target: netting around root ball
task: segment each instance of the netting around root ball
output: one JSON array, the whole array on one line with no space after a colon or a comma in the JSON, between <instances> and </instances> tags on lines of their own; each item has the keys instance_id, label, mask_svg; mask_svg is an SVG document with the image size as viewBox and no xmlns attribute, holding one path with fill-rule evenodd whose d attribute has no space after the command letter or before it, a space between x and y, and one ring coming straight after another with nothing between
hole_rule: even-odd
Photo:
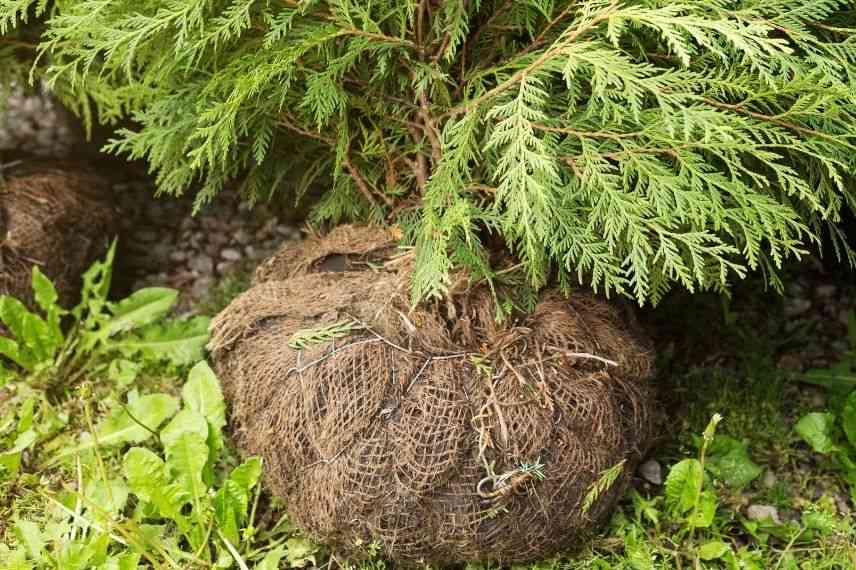
<instances>
[{"instance_id":1,"label":"netting around root ball","mask_svg":"<svg viewBox=\"0 0 856 570\"><path fill-rule=\"evenodd\" d=\"M285 502L293 520L346 556L360 556L371 541L379 541L388 557L400 562L443 563L466 560L522 561L549 556L571 546L606 515L617 500L651 436L650 354L610 305L582 292L566 298L555 292L544 292L534 312L506 325L496 324L493 300L483 287L455 296L451 302L412 310L407 303L409 257L395 257L392 236L379 230L344 228L323 239L309 239L302 256L292 245L258 270L258 282L215 319L210 347L231 406L232 425L241 450L265 458L267 483ZM321 335L325 326L345 323L354 327L342 337L294 349L295 339ZM600 493L591 491L611 467L620 475Z\"/></svg>"},{"instance_id":2,"label":"netting around root ball","mask_svg":"<svg viewBox=\"0 0 856 570\"><path fill-rule=\"evenodd\" d=\"M108 183L100 177L75 164L55 166L50 163L38 162L16 171L4 172L4 179L0 181L0 293L15 296L31 305L33 299L31 287L32 267L36 264L55 284L62 304L67 307L76 302L82 282L81 276L88 266L104 253L115 234L116 221Z\"/></svg>"}]
</instances>

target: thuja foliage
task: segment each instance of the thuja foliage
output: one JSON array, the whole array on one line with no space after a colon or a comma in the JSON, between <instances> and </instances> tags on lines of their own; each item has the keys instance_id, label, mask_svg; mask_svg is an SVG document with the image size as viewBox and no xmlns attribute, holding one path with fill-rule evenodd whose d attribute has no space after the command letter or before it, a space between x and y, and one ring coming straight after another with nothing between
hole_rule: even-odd
<instances>
[{"instance_id":1,"label":"thuja foliage","mask_svg":"<svg viewBox=\"0 0 856 570\"><path fill-rule=\"evenodd\" d=\"M322 179L327 189L312 215L318 223L357 219L399 224L417 247L413 299L441 296L450 286L454 269L467 268L474 277L491 279L499 269L486 244L497 235L516 258L529 286L582 281L600 290L656 302L676 283L691 290L725 287L751 270L762 271L775 287L782 262L830 239L838 258L855 259L838 226L843 209L855 207L850 175L856 165L856 5L853 0L209 0L65 0L56 3L39 47L50 81L68 85L80 106L91 106L104 121L132 115L138 127L120 131L110 151L149 161L163 193L180 194L194 187L202 205L233 180L254 200L289 191L299 198L312 183ZM0 0L0 25L5 30L37 7L35 0Z\"/></svg>"}]
</instances>

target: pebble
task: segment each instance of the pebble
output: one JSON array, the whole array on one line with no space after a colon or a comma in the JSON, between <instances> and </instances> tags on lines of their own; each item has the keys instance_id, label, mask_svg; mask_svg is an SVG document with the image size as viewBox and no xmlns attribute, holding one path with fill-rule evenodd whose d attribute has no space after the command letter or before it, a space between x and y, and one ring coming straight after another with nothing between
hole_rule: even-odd
<instances>
[{"instance_id":1,"label":"pebble","mask_svg":"<svg viewBox=\"0 0 856 570\"><path fill-rule=\"evenodd\" d=\"M764 473L762 480L762 484L765 488L770 489L776 486L777 480L776 474L772 470L768 469Z\"/></svg>"},{"instance_id":2,"label":"pebble","mask_svg":"<svg viewBox=\"0 0 856 570\"><path fill-rule=\"evenodd\" d=\"M225 248L220 253L221 258L227 261L233 261L231 262L239 261L242 257L241 252L236 249L230 248Z\"/></svg>"},{"instance_id":3,"label":"pebble","mask_svg":"<svg viewBox=\"0 0 856 570\"><path fill-rule=\"evenodd\" d=\"M825 298L834 296L837 291L836 286L832 285L820 285L815 288L815 294L819 297L823 297Z\"/></svg>"},{"instance_id":4,"label":"pebble","mask_svg":"<svg viewBox=\"0 0 856 570\"><path fill-rule=\"evenodd\" d=\"M214 270L214 262L210 256L203 254L197 254L190 258L188 265L191 270L202 275L210 275Z\"/></svg>"},{"instance_id":5,"label":"pebble","mask_svg":"<svg viewBox=\"0 0 856 570\"><path fill-rule=\"evenodd\" d=\"M663 481L663 470L661 464L657 461L653 459L644 462L639 468L639 473L643 479L655 485L662 485Z\"/></svg>"},{"instance_id":6,"label":"pebble","mask_svg":"<svg viewBox=\"0 0 856 570\"><path fill-rule=\"evenodd\" d=\"M786 317L793 318L804 314L811 308L812 304L811 300L796 298L798 299L793 299L785 306L784 311Z\"/></svg>"},{"instance_id":7,"label":"pebble","mask_svg":"<svg viewBox=\"0 0 856 570\"><path fill-rule=\"evenodd\" d=\"M748 507L746 513L747 518L752 521L764 521L771 520L777 525L782 523L778 510L774 505L753 504Z\"/></svg>"}]
</instances>

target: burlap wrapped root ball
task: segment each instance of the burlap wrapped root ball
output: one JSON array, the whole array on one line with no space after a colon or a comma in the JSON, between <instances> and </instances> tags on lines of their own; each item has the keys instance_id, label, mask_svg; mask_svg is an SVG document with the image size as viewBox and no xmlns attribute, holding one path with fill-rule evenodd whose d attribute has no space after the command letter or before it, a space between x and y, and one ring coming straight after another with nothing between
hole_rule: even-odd
<instances>
[{"instance_id":1,"label":"burlap wrapped root ball","mask_svg":"<svg viewBox=\"0 0 856 570\"><path fill-rule=\"evenodd\" d=\"M81 275L92 263L104 254L116 233L116 215L112 203L109 183L83 166L73 163L26 162L22 167L3 172L0 187L0 293L14 296L33 306L32 269L34 265L55 283L62 306L69 307L77 302L82 284Z\"/></svg>"},{"instance_id":2,"label":"burlap wrapped root ball","mask_svg":"<svg viewBox=\"0 0 856 570\"><path fill-rule=\"evenodd\" d=\"M524 561L548 556L574 546L583 534L605 518L618 499L651 437L652 396L648 384L652 359L646 345L632 333L612 306L580 291L567 298L552 290L543 293L534 312L501 325L495 321L495 303L484 286L454 295L450 301L412 309L407 298L412 256L396 251L394 235L378 228L342 227L323 238L288 246L258 270L256 284L214 319L210 348L231 407L233 432L242 451L264 457L268 486L285 501L292 519L343 556L360 557L373 540L395 561L441 563L469 560ZM613 484L592 491L610 468L619 475Z\"/></svg>"}]
</instances>

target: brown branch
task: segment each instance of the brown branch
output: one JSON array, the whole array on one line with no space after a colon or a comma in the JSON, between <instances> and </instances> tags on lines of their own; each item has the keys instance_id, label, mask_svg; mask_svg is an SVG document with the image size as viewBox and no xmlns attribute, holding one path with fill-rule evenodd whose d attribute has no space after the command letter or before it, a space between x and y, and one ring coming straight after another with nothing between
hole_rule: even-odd
<instances>
[{"instance_id":1,"label":"brown branch","mask_svg":"<svg viewBox=\"0 0 856 570\"><path fill-rule=\"evenodd\" d=\"M19 48L33 50L35 50L39 47L35 44L11 38L0 37L0 44L4 44L13 46Z\"/></svg>"},{"instance_id":2,"label":"brown branch","mask_svg":"<svg viewBox=\"0 0 856 570\"><path fill-rule=\"evenodd\" d=\"M437 165L442 158L442 145L440 141L438 128L430 112L430 108L426 93L423 89L419 96L420 100L420 109L419 113L423 122L423 126L422 130L428 139L432 149L432 158Z\"/></svg>"},{"instance_id":3,"label":"brown branch","mask_svg":"<svg viewBox=\"0 0 856 570\"><path fill-rule=\"evenodd\" d=\"M369 184L360 171L354 166L349 153L346 153L342 164L344 169L354 181L359 191L375 208L379 207L375 199ZM393 207L393 202L389 197L382 193L378 193L380 197L388 207Z\"/></svg>"},{"instance_id":4,"label":"brown branch","mask_svg":"<svg viewBox=\"0 0 856 570\"><path fill-rule=\"evenodd\" d=\"M570 14L571 10L577 7L575 3L572 4L563 10L557 17L550 21L546 27L541 32L533 41L529 46L522 50L521 55L525 55L542 44L546 35L553 27Z\"/></svg>"},{"instance_id":5,"label":"brown branch","mask_svg":"<svg viewBox=\"0 0 856 570\"><path fill-rule=\"evenodd\" d=\"M429 170L426 158L422 152L417 151L415 160L407 160L413 170L417 180L417 184L423 194L427 186L429 175ZM424 139L424 129L417 127L411 127L410 131L416 143L421 143Z\"/></svg>"},{"instance_id":6,"label":"brown branch","mask_svg":"<svg viewBox=\"0 0 856 570\"><path fill-rule=\"evenodd\" d=\"M543 124L535 123L532 127L548 132L552 132L571 135L581 137L598 138L602 138L614 140L618 140L637 137L645 133L642 132L624 133L615 133L607 131L582 131L574 129L559 127L551 127Z\"/></svg>"},{"instance_id":7,"label":"brown branch","mask_svg":"<svg viewBox=\"0 0 856 570\"><path fill-rule=\"evenodd\" d=\"M840 140L834 136L785 121L774 116L767 115L753 111L744 108L742 104L732 104L724 103L708 98L702 99L709 105L719 108L734 111L752 118L780 126L787 129L811 136L820 138L831 141L837 144L841 144L852 150L856 150L856 146L852 144Z\"/></svg>"},{"instance_id":8,"label":"brown branch","mask_svg":"<svg viewBox=\"0 0 856 570\"><path fill-rule=\"evenodd\" d=\"M286 113L280 114L278 124L294 132L334 147L336 146L336 141L337 140L325 137L319 133L307 130L294 124L292 117Z\"/></svg>"},{"instance_id":9,"label":"brown branch","mask_svg":"<svg viewBox=\"0 0 856 570\"><path fill-rule=\"evenodd\" d=\"M559 45L555 45L550 49L546 50L541 56L524 68L518 71L509 78L475 99L461 104L444 113L440 118L453 117L470 111L485 101L496 96L510 88L520 81L528 74L538 69L582 35L591 30L602 22L609 19L619 8L617 4L613 4L607 11L589 21L583 26L570 33Z\"/></svg>"}]
</instances>

